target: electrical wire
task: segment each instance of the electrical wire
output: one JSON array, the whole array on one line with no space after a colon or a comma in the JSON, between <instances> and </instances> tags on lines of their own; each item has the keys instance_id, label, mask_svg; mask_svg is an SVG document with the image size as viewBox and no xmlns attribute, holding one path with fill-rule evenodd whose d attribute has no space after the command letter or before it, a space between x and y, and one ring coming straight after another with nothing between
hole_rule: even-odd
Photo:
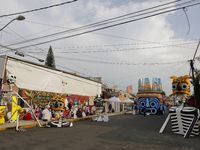
<instances>
[{"instance_id":1,"label":"electrical wire","mask_svg":"<svg viewBox=\"0 0 200 150\"><path fill-rule=\"evenodd\" d=\"M61 34L68 33L76 31L78 31L89 28L94 27L101 25L108 24L104 22L106 22L112 20L113 20L127 16L139 13L145 11L159 7L166 5L168 5L172 3L180 1L181 0L177 0L169 3L167 3L153 7L139 11L135 12L120 16L109 19L95 23L94 23L80 27L72 29L65 31L60 32L48 35L36 38L28 40L29 41L37 40L42 38L46 38L50 36L53 36ZM187 3L191 3L192 1L188 2L179 4L182 5ZM142 15L150 13L151 12L146 12L148 13L140 14L141 15ZM164 9L162 9L157 10L153 11L153 12L162 10ZM127 21L129 22L124 22L126 23L133 22L131 21ZM20 41L19 43L15 43L15 45L17 44L21 44ZM170 8L168 7L166 8L165 9L166 9ZM8 45L6 46L10 46L12 45ZM122 23L118 24L121 25L121 24ZM134 15L133 17L135 17ZM123 22L122 24L124 24ZM107 26L106 28L108 28ZM91 32L93 32L92 30Z\"/></svg>"},{"instance_id":2,"label":"electrical wire","mask_svg":"<svg viewBox=\"0 0 200 150\"><path fill-rule=\"evenodd\" d=\"M36 9L26 11L14 13L5 15L1 15L0 18L2 17L6 17L15 15L27 13L41 10L50 8L59 6L70 3L77 1L78 0L74 0L72 1L64 2L62 3L49 6Z\"/></svg>"},{"instance_id":3,"label":"electrical wire","mask_svg":"<svg viewBox=\"0 0 200 150\"><path fill-rule=\"evenodd\" d=\"M177 64L187 62L185 61L169 62L158 63L158 62L151 63L141 62L118 62L118 61L116 62L112 61L114 62L108 61L103 61L89 60L76 58L68 57L55 56L53 57L64 59L79 61L86 62L99 63L103 64L116 65L164 65L173 64Z\"/></svg>"},{"instance_id":4,"label":"electrical wire","mask_svg":"<svg viewBox=\"0 0 200 150\"><path fill-rule=\"evenodd\" d=\"M61 50L65 50L62 52L63 51L56 52L60 53L74 53L69 51L67 52L65 51L67 50L72 50L72 51L76 50L80 50L81 48L85 50L85 52L83 53L87 52L86 50L91 51L95 48L102 48L113 47L130 46L135 46L142 45L153 44L151 43L148 42L144 43L136 43L122 44L102 45L85 46L71 47L51 47L54 49ZM149 49L160 48L173 46L178 47L193 49L192 47L180 46L183 45L195 44L198 43L193 41L189 43L186 43L186 42L174 45L172 45L164 44L167 46L151 47L144 47L138 49ZM39 52L35 52L32 50L36 50L38 49L34 49L28 48L30 49L23 49L23 51L31 51L28 53L37 53ZM182 40L185 41L192 41L190 40ZM100 51L105 49L98 49ZM44 49L48 49L49 48L44 48L43 50L44 52ZM92 48L90 49L87 48ZM175 40L174 42L176 42ZM157 41L156 43L158 43ZM161 44L160 42L159 44ZM111 51L110 49L109 51ZM85 49L86 48L88 49Z\"/></svg>"},{"instance_id":5,"label":"electrical wire","mask_svg":"<svg viewBox=\"0 0 200 150\"><path fill-rule=\"evenodd\" d=\"M187 36L189 34L190 30L190 26L189 19L186 12L188 9L185 7L183 7L183 10L186 16L188 24L188 29Z\"/></svg>"},{"instance_id":6,"label":"electrical wire","mask_svg":"<svg viewBox=\"0 0 200 150\"><path fill-rule=\"evenodd\" d=\"M48 41L42 42L35 44L35 46L37 45L41 45L46 43L53 42L60 40L61 40L74 37L77 36L78 36L88 33L96 31L101 30L108 28L115 27L113 26L118 26L124 24L125 24L136 21L144 19L155 16L159 15L173 11L175 11L183 8L176 8L174 9L168 10L166 11L151 15L140 18L127 21L119 23L116 24L103 27L92 30L87 31L72 35L68 36L55 39L50 40ZM27 46L23 46L15 49L18 50L16 49L21 49L25 48L30 47L29 45ZM189 7L193 7L191 6L199 5L200 3L196 3L194 4L186 6Z\"/></svg>"},{"instance_id":7,"label":"electrical wire","mask_svg":"<svg viewBox=\"0 0 200 150\"><path fill-rule=\"evenodd\" d=\"M59 28L66 29L70 29L68 28L60 26L52 25L51 25L44 23L40 23L32 21L26 20L24 20L24 21L32 23L37 24L48 26ZM113 6L118 6L122 5L128 2L130 0L126 0L126 2L125 1L117 3L114 4L107 7L105 8L110 8L108 9L115 7ZM84 16L88 16L87 17L81 16L83 17L79 17L73 20L73 21L78 20L80 20L82 18L86 18L90 16L96 14L101 11L102 12L101 10L90 14L88 14ZM51 28L49 29L48 29L41 31L37 33L35 33L31 35L28 36L31 36L36 35L36 34L47 31L53 29ZM64 22L66 23L62 23L65 24L69 24L69 22ZM11 19L13 19L12 17ZM27 35L26 37L28 37ZM8 44L7 46L9 46Z\"/></svg>"},{"instance_id":8,"label":"electrical wire","mask_svg":"<svg viewBox=\"0 0 200 150\"><path fill-rule=\"evenodd\" d=\"M184 66L182 66L171 75L172 76L182 69L188 62L188 61L184 64L182 65ZM163 81L163 83L168 80L169 79L167 79Z\"/></svg>"},{"instance_id":9,"label":"electrical wire","mask_svg":"<svg viewBox=\"0 0 200 150\"><path fill-rule=\"evenodd\" d=\"M175 64L168 66L164 68L163 67L158 69L153 70L140 73L137 74L135 73L129 76L122 77L113 79L112 80L116 81L114 80L124 79L131 78L146 74L149 73L147 74L151 73L150 74L159 72L159 73L163 71L169 71L166 69L170 69L175 66L179 65L181 64L176 64L174 65Z\"/></svg>"}]
</instances>

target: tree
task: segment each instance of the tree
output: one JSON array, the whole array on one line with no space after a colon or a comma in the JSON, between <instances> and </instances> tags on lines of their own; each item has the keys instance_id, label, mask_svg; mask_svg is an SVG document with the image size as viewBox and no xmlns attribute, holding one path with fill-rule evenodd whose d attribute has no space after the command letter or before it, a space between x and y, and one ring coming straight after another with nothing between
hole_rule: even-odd
<instances>
[{"instance_id":1,"label":"tree","mask_svg":"<svg viewBox=\"0 0 200 150\"><path fill-rule=\"evenodd\" d=\"M166 95L165 91L162 91L162 96L166 96Z\"/></svg>"},{"instance_id":2,"label":"tree","mask_svg":"<svg viewBox=\"0 0 200 150\"><path fill-rule=\"evenodd\" d=\"M50 47L46 58L45 65L49 67L56 68L55 63L55 61L53 51L51 45Z\"/></svg>"}]
</instances>

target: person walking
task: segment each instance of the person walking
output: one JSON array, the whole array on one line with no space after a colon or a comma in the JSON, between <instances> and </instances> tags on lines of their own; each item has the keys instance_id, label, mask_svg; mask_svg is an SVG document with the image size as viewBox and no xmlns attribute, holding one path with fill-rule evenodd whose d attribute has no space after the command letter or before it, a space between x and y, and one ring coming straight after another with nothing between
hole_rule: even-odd
<instances>
[{"instance_id":1,"label":"person walking","mask_svg":"<svg viewBox=\"0 0 200 150\"><path fill-rule=\"evenodd\" d=\"M143 108L144 118L146 116L146 112L147 110L145 105Z\"/></svg>"}]
</instances>

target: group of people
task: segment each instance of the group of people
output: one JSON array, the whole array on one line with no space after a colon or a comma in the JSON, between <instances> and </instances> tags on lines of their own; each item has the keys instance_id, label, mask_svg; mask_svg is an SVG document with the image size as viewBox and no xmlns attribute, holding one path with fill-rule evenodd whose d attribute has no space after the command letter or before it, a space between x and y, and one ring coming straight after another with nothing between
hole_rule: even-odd
<instances>
[{"instance_id":1,"label":"group of people","mask_svg":"<svg viewBox=\"0 0 200 150\"><path fill-rule=\"evenodd\" d=\"M66 107L62 117L68 119L75 118L79 118L91 115L95 115L96 113L96 107L94 106L89 106L83 105L85 106L79 105L81 106L74 106L70 101L68 104L68 107ZM34 113L38 120L51 120L56 118L56 113L55 115L51 109L50 105L48 105L44 107L46 108L36 107L38 106L33 107L35 111ZM34 117L34 116L29 113L27 113L24 118L26 120L36 119Z\"/></svg>"}]
</instances>

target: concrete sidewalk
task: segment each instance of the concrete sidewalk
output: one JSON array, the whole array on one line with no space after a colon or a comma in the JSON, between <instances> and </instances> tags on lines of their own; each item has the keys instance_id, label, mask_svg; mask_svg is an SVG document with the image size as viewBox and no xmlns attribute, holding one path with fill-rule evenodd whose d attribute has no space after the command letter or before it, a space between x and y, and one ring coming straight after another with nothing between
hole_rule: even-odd
<instances>
[{"instance_id":1,"label":"concrete sidewalk","mask_svg":"<svg viewBox=\"0 0 200 150\"><path fill-rule=\"evenodd\" d=\"M29 120L31 121L24 120L20 120L19 123L19 129L25 128L38 127L39 127L39 123L38 125L37 121ZM7 130L15 130L16 126L16 123L5 123L2 125L0 125L0 131ZM86 116L81 118L71 119L65 119L72 122L74 122L83 120L92 119L94 117L98 117L98 115L94 115L90 116ZM124 113L120 112L119 113L115 113L107 114L108 116L121 115ZM45 126L47 123L47 121L41 121L40 119L40 122L41 126ZM103 112L102 117L104 114Z\"/></svg>"}]
</instances>

